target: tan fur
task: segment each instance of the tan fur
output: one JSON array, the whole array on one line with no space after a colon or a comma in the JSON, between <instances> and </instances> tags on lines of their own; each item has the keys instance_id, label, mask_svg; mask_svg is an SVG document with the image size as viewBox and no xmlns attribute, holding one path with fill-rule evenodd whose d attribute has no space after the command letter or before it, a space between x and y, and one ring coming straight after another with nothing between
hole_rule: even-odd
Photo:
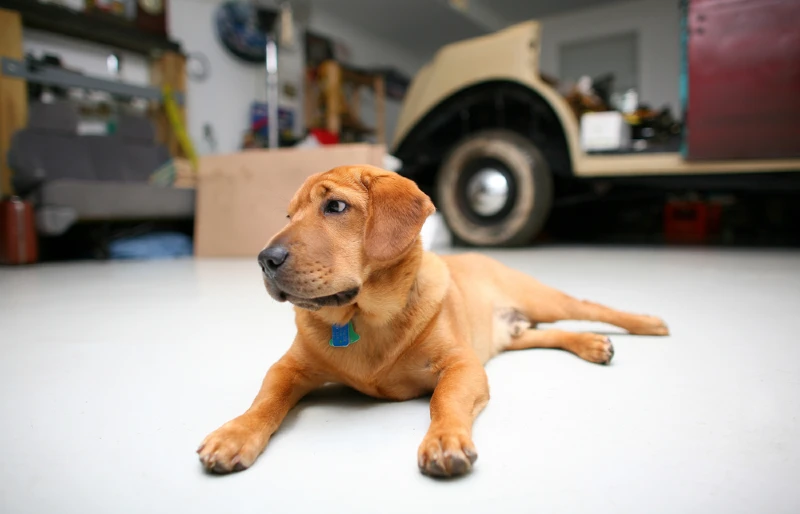
<instances>
[{"instance_id":1,"label":"tan fur","mask_svg":"<svg viewBox=\"0 0 800 514\"><path fill-rule=\"evenodd\" d=\"M295 303L297 335L289 351L271 367L251 408L209 435L197 451L204 466L218 473L244 469L252 465L289 410L308 392L328 382L342 383L379 399L406 400L431 393L431 425L418 451L418 464L423 473L440 476L460 475L470 470L478 455L471 439L472 422L489 400L489 388L483 364L500 351L542 347L566 349L591 362L608 363L614 354L609 338L594 334L535 329L536 323L570 319L600 321L616 325L634 334L667 335L667 327L659 318L626 313L573 298L480 254L441 257L423 251L419 237L421 226L435 208L413 182L393 173L367 166L340 167L309 178L289 204L290 223L266 245L283 245L290 255L274 276L265 275L265 286L274 298ZM352 322L361 340L345 348L330 347L332 325ZM344 305L320 306L321 298L357 288L358 294ZM348 203L346 213L327 215L324 206L333 199Z\"/></svg>"}]
</instances>

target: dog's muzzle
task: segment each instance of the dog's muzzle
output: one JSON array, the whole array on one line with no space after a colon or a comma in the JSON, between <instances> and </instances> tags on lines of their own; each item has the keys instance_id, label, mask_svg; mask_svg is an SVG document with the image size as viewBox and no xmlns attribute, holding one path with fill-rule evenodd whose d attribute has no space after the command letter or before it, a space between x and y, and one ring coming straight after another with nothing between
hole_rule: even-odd
<instances>
[{"instance_id":1,"label":"dog's muzzle","mask_svg":"<svg viewBox=\"0 0 800 514\"><path fill-rule=\"evenodd\" d=\"M354 287L332 294L312 297L305 294L299 294L291 284L292 271L287 263L289 256L289 251L283 245L273 245L259 252L258 260L267 290L271 297L280 302L288 301L299 307L314 310L329 306L341 306L346 305L353 301L360 291L360 287Z\"/></svg>"},{"instance_id":2,"label":"dog's muzzle","mask_svg":"<svg viewBox=\"0 0 800 514\"><path fill-rule=\"evenodd\" d=\"M275 273L263 272L264 281L267 291L272 298L280 302L289 302L299 307L311 310L317 310L323 307L338 306L343 306L351 303L356 297L360 291L359 287L350 288L333 294L312 297L295 292L289 284L285 284Z\"/></svg>"},{"instance_id":3,"label":"dog's muzzle","mask_svg":"<svg viewBox=\"0 0 800 514\"><path fill-rule=\"evenodd\" d=\"M280 302L289 302L299 307L311 310L317 310L323 307L331 307L348 305L355 299L361 288L354 288L329 295L314 297L309 297L293 294L283 289L270 279L266 278L265 281L268 292L272 298Z\"/></svg>"}]
</instances>

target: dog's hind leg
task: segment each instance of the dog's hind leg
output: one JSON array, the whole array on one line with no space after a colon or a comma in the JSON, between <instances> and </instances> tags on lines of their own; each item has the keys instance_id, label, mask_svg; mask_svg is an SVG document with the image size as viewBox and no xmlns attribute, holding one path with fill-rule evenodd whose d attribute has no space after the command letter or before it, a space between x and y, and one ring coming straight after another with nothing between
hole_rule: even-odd
<instances>
[{"instance_id":1,"label":"dog's hind leg","mask_svg":"<svg viewBox=\"0 0 800 514\"><path fill-rule=\"evenodd\" d=\"M518 309L534 323L550 323L563 320L579 320L603 322L622 328L632 334L643 335L668 335L669 331L664 321L657 317L623 312L595 303L576 299L562 292L547 286L524 274L510 269L503 277L503 289L515 302Z\"/></svg>"},{"instance_id":2,"label":"dog's hind leg","mask_svg":"<svg viewBox=\"0 0 800 514\"><path fill-rule=\"evenodd\" d=\"M529 329L512 338L505 350L517 350L535 348L554 348L566 350L571 352L587 361L600 364L608 364L615 353L609 337L591 333L575 333L552 329L545 330Z\"/></svg>"}]
</instances>

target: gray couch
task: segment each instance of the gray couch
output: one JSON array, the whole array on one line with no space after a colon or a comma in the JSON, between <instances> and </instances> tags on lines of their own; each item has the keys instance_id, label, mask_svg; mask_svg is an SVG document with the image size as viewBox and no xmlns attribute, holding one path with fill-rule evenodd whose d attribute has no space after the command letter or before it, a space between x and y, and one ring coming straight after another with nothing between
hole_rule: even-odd
<instances>
[{"instance_id":1,"label":"gray couch","mask_svg":"<svg viewBox=\"0 0 800 514\"><path fill-rule=\"evenodd\" d=\"M119 118L117 133L111 136L79 136L77 132L78 116L74 106L66 101L52 104L34 103L30 106L28 126L14 135L8 157L14 176L14 185L19 194L34 198L37 206L37 224L41 233L55 236L66 231L72 224L82 221L118 221L193 218L195 201L194 190L149 185L148 178L153 172L170 160L167 149L155 142L154 128L148 119L126 116Z\"/></svg>"}]
</instances>

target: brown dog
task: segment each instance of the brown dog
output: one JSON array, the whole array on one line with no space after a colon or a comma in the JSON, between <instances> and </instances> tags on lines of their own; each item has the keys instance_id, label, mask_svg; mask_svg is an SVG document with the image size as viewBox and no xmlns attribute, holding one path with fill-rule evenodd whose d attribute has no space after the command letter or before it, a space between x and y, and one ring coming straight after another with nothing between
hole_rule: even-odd
<instances>
[{"instance_id":1,"label":"brown dog","mask_svg":"<svg viewBox=\"0 0 800 514\"><path fill-rule=\"evenodd\" d=\"M621 327L634 334L667 335L668 329L660 318L625 313L573 298L486 257L474 254L442 257L423 251L419 234L424 221L434 210L431 200L412 182L394 173L368 166L347 166L310 177L289 203L289 222L258 256L267 290L274 299L295 304L297 335L288 352L269 370L250 409L210 434L197 451L207 469L222 473L245 469L253 464L290 409L308 392L328 382L345 384L373 397L402 401L431 393L431 426L418 451L418 466L426 475L450 476L468 473L478 456L471 437L472 423L489 399L489 388L483 364L500 351L533 348L563 348L593 363L608 364L614 353L608 337L594 334L535 329L536 323L571 319L601 321Z\"/></svg>"}]
</instances>

